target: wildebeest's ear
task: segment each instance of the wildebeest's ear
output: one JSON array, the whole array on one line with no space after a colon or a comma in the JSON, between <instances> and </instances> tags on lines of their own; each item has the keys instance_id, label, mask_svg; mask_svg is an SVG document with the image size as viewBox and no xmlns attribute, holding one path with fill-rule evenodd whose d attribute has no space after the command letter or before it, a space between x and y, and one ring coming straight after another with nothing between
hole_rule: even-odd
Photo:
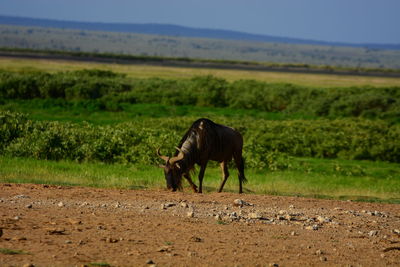
<instances>
[{"instance_id":1,"label":"wildebeest's ear","mask_svg":"<svg viewBox=\"0 0 400 267\"><path fill-rule=\"evenodd\" d=\"M175 164L178 169L181 169L181 167L179 163L177 163Z\"/></svg>"},{"instance_id":2,"label":"wildebeest's ear","mask_svg":"<svg viewBox=\"0 0 400 267\"><path fill-rule=\"evenodd\" d=\"M165 168L166 166L161 164L157 166L160 168Z\"/></svg>"}]
</instances>

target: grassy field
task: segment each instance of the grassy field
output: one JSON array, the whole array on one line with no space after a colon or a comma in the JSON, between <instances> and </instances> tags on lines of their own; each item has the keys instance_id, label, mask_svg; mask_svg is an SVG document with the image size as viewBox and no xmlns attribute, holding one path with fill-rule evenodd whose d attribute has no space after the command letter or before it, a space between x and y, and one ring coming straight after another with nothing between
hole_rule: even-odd
<instances>
[{"instance_id":1,"label":"grassy field","mask_svg":"<svg viewBox=\"0 0 400 267\"><path fill-rule=\"evenodd\" d=\"M123 73L129 77L140 78L148 78L152 77L182 79L188 79L194 76L211 75L233 81L243 79L251 79L274 83L291 83L311 87L323 87L328 88L346 86L361 86L366 85L379 87L390 86L400 86L400 78L347 75L313 74L258 71L230 70L221 69L187 68L146 65L111 64L91 62L38 59L20 59L0 57L0 69L17 71L30 70L39 70L49 72L69 71L85 69L94 69L109 70L114 72Z\"/></svg>"},{"instance_id":2,"label":"grassy field","mask_svg":"<svg viewBox=\"0 0 400 267\"><path fill-rule=\"evenodd\" d=\"M397 164L393 164L380 162L338 161L304 158L296 158L295 162L308 166L303 170L281 171L271 172L267 171L245 170L248 181L244 186L244 193L257 194L282 195L316 197L321 198L348 199L364 201L376 201L394 203L400 203L400 180L398 176L400 172ZM52 184L75 186L82 186L133 189L165 189L165 181L161 170L156 166L144 166L95 163L78 163L66 161L51 161L20 158L12 158L0 156L0 182ZM204 182L204 192L217 191L221 179L220 168L211 163L206 171ZM238 192L237 171L231 167L231 175L226 184L224 190L230 192ZM352 176L346 173L356 167L363 169L363 175ZM192 192L190 187L185 181L184 186L185 192ZM341 166L342 170L337 170L334 166Z\"/></svg>"},{"instance_id":3,"label":"grassy field","mask_svg":"<svg viewBox=\"0 0 400 267\"><path fill-rule=\"evenodd\" d=\"M245 186L245 193L307 196L314 197L400 203L400 163L394 163L353 160L289 157L290 167L283 169L246 169L246 175L249 181ZM302 116L297 114L276 113L226 108L148 104L124 104L122 111L116 112L93 110L79 106L62 107L53 104L52 100L40 99L22 100L11 99L0 102L0 110L28 113L28 118L33 121L51 121L81 123L85 121L95 125L113 126L118 124L136 120L143 121L163 118L178 120L196 117L204 117L239 120L245 122L252 119L259 119L267 123L271 121L283 121L299 119L306 120L314 120L317 124L319 118ZM156 165L130 164L107 164L99 162L52 161L13 157L3 154L0 158L0 182L38 183L138 189L165 188L165 181L161 170ZM306 86L327 87L360 85L387 86L400 86L400 78L391 78L284 73L229 70L194 69L139 65L124 65L66 61L0 58L0 69L17 71L32 70L41 70L53 72L96 68L126 74L130 77L156 77L185 79L201 74L212 74L230 81L240 79L251 79L264 81L285 82ZM204 183L206 192L214 191L218 188L220 179L220 169L214 164L209 164ZM237 172L231 168L231 176L226 185L226 191L237 192ZM168 146L176 145L178 140Z\"/></svg>"}]
</instances>

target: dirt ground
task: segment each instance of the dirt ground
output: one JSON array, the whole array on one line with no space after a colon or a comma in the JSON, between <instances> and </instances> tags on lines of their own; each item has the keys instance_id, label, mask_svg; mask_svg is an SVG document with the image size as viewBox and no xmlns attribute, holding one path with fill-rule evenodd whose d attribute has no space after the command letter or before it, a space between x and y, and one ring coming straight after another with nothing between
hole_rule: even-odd
<instances>
[{"instance_id":1,"label":"dirt ground","mask_svg":"<svg viewBox=\"0 0 400 267\"><path fill-rule=\"evenodd\" d=\"M364 203L300 198L224 193L195 194L190 192L175 192L147 190L122 190L24 184L0 184L0 226L2 233L0 240L0 266L196 266L337 266L400 266L400 205Z\"/></svg>"}]
</instances>

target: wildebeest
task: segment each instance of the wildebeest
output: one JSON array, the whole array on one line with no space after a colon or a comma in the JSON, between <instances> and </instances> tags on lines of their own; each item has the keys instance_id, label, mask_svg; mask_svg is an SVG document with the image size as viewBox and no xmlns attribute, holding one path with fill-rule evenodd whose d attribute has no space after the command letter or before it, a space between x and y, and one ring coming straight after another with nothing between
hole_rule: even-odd
<instances>
[{"instance_id":1,"label":"wildebeest","mask_svg":"<svg viewBox=\"0 0 400 267\"><path fill-rule=\"evenodd\" d=\"M222 191L229 174L227 165L233 158L238 169L239 187L239 193L242 193L242 183L246 182L244 171L244 161L242 155L243 139L240 133L234 129L226 126L215 123L209 119L201 118L194 122L181 140L173 157L162 156L158 148L157 155L165 161L165 165L160 165L164 170L165 177L168 189L174 191L182 189L182 176L185 177L195 192L202 193L203 178L208 161L211 160L219 162L222 170L223 179L218 191ZM199 182L199 188L191 181L190 173L194 168L195 163L200 166L200 171L198 176Z\"/></svg>"}]
</instances>

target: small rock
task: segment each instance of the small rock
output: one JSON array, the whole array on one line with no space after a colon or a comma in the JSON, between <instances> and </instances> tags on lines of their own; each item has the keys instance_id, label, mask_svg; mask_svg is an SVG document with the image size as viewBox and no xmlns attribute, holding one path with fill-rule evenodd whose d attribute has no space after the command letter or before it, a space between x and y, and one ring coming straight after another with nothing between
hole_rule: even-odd
<instances>
[{"instance_id":1,"label":"small rock","mask_svg":"<svg viewBox=\"0 0 400 267\"><path fill-rule=\"evenodd\" d=\"M279 215L283 215L287 213L287 211L285 210L279 210L278 213Z\"/></svg>"},{"instance_id":2,"label":"small rock","mask_svg":"<svg viewBox=\"0 0 400 267\"><path fill-rule=\"evenodd\" d=\"M17 216L16 216L12 219L16 220L16 221L21 219L21 217Z\"/></svg>"},{"instance_id":3,"label":"small rock","mask_svg":"<svg viewBox=\"0 0 400 267\"><path fill-rule=\"evenodd\" d=\"M194 212L193 211L189 211L188 213L187 211L187 217L194 217Z\"/></svg>"},{"instance_id":4,"label":"small rock","mask_svg":"<svg viewBox=\"0 0 400 267\"><path fill-rule=\"evenodd\" d=\"M186 208L188 208L189 207L187 203L185 202L181 202L180 206L181 204L181 207Z\"/></svg>"},{"instance_id":5,"label":"small rock","mask_svg":"<svg viewBox=\"0 0 400 267\"><path fill-rule=\"evenodd\" d=\"M291 234L292 236L296 236L298 234L294 231L292 231Z\"/></svg>"},{"instance_id":6,"label":"small rock","mask_svg":"<svg viewBox=\"0 0 400 267\"><path fill-rule=\"evenodd\" d=\"M66 239L65 244L71 244L73 242L71 240L67 240Z\"/></svg>"},{"instance_id":7,"label":"small rock","mask_svg":"<svg viewBox=\"0 0 400 267\"><path fill-rule=\"evenodd\" d=\"M106 239L107 244L108 243L116 243L120 240L114 238L108 237Z\"/></svg>"},{"instance_id":8,"label":"small rock","mask_svg":"<svg viewBox=\"0 0 400 267\"><path fill-rule=\"evenodd\" d=\"M234 206L238 206L241 207L246 203L241 199L235 199L233 202Z\"/></svg>"},{"instance_id":9,"label":"small rock","mask_svg":"<svg viewBox=\"0 0 400 267\"><path fill-rule=\"evenodd\" d=\"M27 264L22 265L22 267L36 267L34 265L30 263L25 263Z\"/></svg>"},{"instance_id":10,"label":"small rock","mask_svg":"<svg viewBox=\"0 0 400 267\"><path fill-rule=\"evenodd\" d=\"M306 230L318 230L319 228L320 227L316 224L314 225L305 227Z\"/></svg>"},{"instance_id":11,"label":"small rock","mask_svg":"<svg viewBox=\"0 0 400 267\"><path fill-rule=\"evenodd\" d=\"M323 251L319 249L320 250L318 250L314 253L317 255L322 255L325 253Z\"/></svg>"},{"instance_id":12,"label":"small rock","mask_svg":"<svg viewBox=\"0 0 400 267\"><path fill-rule=\"evenodd\" d=\"M195 242L201 242L204 240L202 238L194 236L193 235L190 239L190 241Z\"/></svg>"},{"instance_id":13,"label":"small rock","mask_svg":"<svg viewBox=\"0 0 400 267\"><path fill-rule=\"evenodd\" d=\"M22 195L17 195L12 198L16 199L29 198L30 198L30 196L24 195L20 194Z\"/></svg>"},{"instance_id":14,"label":"small rock","mask_svg":"<svg viewBox=\"0 0 400 267\"><path fill-rule=\"evenodd\" d=\"M56 205L59 207L63 207L66 205L62 202L60 202Z\"/></svg>"},{"instance_id":15,"label":"small rock","mask_svg":"<svg viewBox=\"0 0 400 267\"><path fill-rule=\"evenodd\" d=\"M214 216L215 220L220 221L222 218L220 214L218 214Z\"/></svg>"},{"instance_id":16,"label":"small rock","mask_svg":"<svg viewBox=\"0 0 400 267\"><path fill-rule=\"evenodd\" d=\"M317 216L316 220L321 223L326 223L331 222L331 219L327 217L319 216Z\"/></svg>"},{"instance_id":17,"label":"small rock","mask_svg":"<svg viewBox=\"0 0 400 267\"><path fill-rule=\"evenodd\" d=\"M398 229L394 229L393 232L394 233L398 235L400 235L400 230Z\"/></svg>"},{"instance_id":18,"label":"small rock","mask_svg":"<svg viewBox=\"0 0 400 267\"><path fill-rule=\"evenodd\" d=\"M169 246L164 246L160 247L157 251L158 252L170 252L171 251L171 247Z\"/></svg>"},{"instance_id":19,"label":"small rock","mask_svg":"<svg viewBox=\"0 0 400 267\"><path fill-rule=\"evenodd\" d=\"M294 205L290 205L289 207L290 209L294 209L296 207Z\"/></svg>"},{"instance_id":20,"label":"small rock","mask_svg":"<svg viewBox=\"0 0 400 267\"><path fill-rule=\"evenodd\" d=\"M369 232L368 235L372 237L372 236L376 236L378 233L378 231L377 230L373 230Z\"/></svg>"},{"instance_id":21,"label":"small rock","mask_svg":"<svg viewBox=\"0 0 400 267\"><path fill-rule=\"evenodd\" d=\"M169 202L170 203L165 203L164 206L167 207L171 207L177 205L175 203Z\"/></svg>"},{"instance_id":22,"label":"small rock","mask_svg":"<svg viewBox=\"0 0 400 267\"><path fill-rule=\"evenodd\" d=\"M47 233L51 235L65 235L66 233L65 234L66 230L63 228L49 228L48 230L47 228Z\"/></svg>"},{"instance_id":23,"label":"small rock","mask_svg":"<svg viewBox=\"0 0 400 267\"><path fill-rule=\"evenodd\" d=\"M115 208L119 208L121 206L119 202L117 202L114 206Z\"/></svg>"},{"instance_id":24,"label":"small rock","mask_svg":"<svg viewBox=\"0 0 400 267\"><path fill-rule=\"evenodd\" d=\"M150 259L146 261L146 264L154 264L154 262Z\"/></svg>"},{"instance_id":25,"label":"small rock","mask_svg":"<svg viewBox=\"0 0 400 267\"><path fill-rule=\"evenodd\" d=\"M32 204L28 204L27 206L26 204L26 208L30 209L31 208L34 206Z\"/></svg>"},{"instance_id":26,"label":"small rock","mask_svg":"<svg viewBox=\"0 0 400 267\"><path fill-rule=\"evenodd\" d=\"M325 256L321 256L320 259L322 261L327 261L327 258Z\"/></svg>"},{"instance_id":27,"label":"small rock","mask_svg":"<svg viewBox=\"0 0 400 267\"><path fill-rule=\"evenodd\" d=\"M257 212L252 212L254 213L249 213L248 216L249 219L261 219L262 217L262 215L261 214Z\"/></svg>"},{"instance_id":28,"label":"small rock","mask_svg":"<svg viewBox=\"0 0 400 267\"><path fill-rule=\"evenodd\" d=\"M284 216L284 219L290 221L295 219L290 215L288 214Z\"/></svg>"},{"instance_id":29,"label":"small rock","mask_svg":"<svg viewBox=\"0 0 400 267\"><path fill-rule=\"evenodd\" d=\"M275 263L271 263L270 262L269 267L279 267L279 264Z\"/></svg>"}]
</instances>

